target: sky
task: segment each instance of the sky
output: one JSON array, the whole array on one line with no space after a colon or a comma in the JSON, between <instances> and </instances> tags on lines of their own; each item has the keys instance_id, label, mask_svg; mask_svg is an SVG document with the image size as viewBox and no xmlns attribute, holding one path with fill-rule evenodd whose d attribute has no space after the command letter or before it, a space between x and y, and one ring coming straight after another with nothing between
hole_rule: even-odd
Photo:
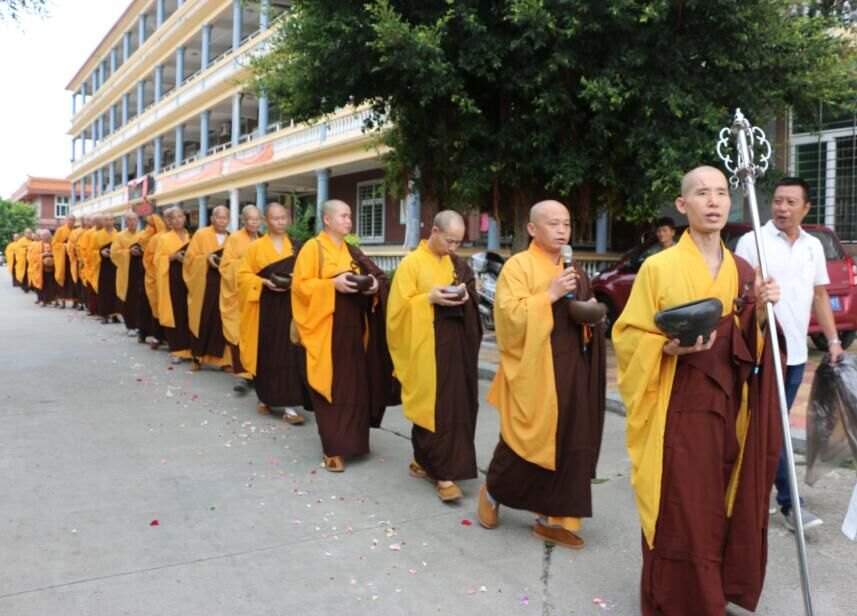
<instances>
[{"instance_id":1,"label":"sky","mask_svg":"<svg viewBox=\"0 0 857 616\"><path fill-rule=\"evenodd\" d=\"M71 94L64 88L128 5L129 0L48 0L49 16L44 19L28 16L17 25L8 21L0 21L0 151L0 197L7 198L25 181L27 176L67 177L70 172L71 138L67 134L71 119Z\"/></svg>"}]
</instances>

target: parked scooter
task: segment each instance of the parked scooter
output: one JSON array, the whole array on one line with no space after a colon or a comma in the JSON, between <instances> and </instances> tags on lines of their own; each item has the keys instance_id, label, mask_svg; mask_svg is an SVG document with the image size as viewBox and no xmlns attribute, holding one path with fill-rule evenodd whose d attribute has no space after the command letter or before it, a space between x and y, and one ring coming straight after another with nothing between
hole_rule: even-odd
<instances>
[{"instance_id":1,"label":"parked scooter","mask_svg":"<svg viewBox=\"0 0 857 616\"><path fill-rule=\"evenodd\" d=\"M474 254L471 259L472 268L476 276L478 297L478 307L482 323L484 329L494 331L494 301L497 280L505 260L501 255L493 252L480 252Z\"/></svg>"}]
</instances>

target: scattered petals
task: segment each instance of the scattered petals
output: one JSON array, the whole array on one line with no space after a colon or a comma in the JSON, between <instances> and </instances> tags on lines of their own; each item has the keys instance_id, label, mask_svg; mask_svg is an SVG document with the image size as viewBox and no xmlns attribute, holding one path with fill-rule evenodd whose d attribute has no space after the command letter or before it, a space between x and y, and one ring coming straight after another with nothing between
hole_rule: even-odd
<instances>
[{"instance_id":1,"label":"scattered petals","mask_svg":"<svg viewBox=\"0 0 857 616\"><path fill-rule=\"evenodd\" d=\"M472 521L468 519L462 519L461 521L461 525L468 526L472 526Z\"/></svg>"},{"instance_id":2,"label":"scattered petals","mask_svg":"<svg viewBox=\"0 0 857 616\"><path fill-rule=\"evenodd\" d=\"M159 526L160 524L159 520L155 519L150 522L150 526Z\"/></svg>"},{"instance_id":3,"label":"scattered petals","mask_svg":"<svg viewBox=\"0 0 857 616\"><path fill-rule=\"evenodd\" d=\"M521 604L527 606L525 605L529 605L529 600L528 596L524 596L521 600Z\"/></svg>"}]
</instances>

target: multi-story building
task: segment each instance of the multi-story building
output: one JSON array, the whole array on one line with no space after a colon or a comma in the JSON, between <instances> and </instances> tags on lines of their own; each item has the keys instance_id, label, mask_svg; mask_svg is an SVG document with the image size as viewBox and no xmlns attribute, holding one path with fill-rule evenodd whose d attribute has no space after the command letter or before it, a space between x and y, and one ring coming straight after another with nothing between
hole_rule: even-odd
<instances>
[{"instance_id":1,"label":"multi-story building","mask_svg":"<svg viewBox=\"0 0 857 616\"><path fill-rule=\"evenodd\" d=\"M68 84L73 112L71 124L71 210L78 215L107 211L119 214L129 209L180 205L188 212L191 226L204 226L213 206L229 206L233 228L237 227L240 208L247 203L263 204L295 195L307 202L320 203L329 198L341 198L352 205L356 230L363 244L401 244L405 237L407 211L414 221L428 221L433 214L428 207L414 207L414 199L393 199L385 188L378 152L368 147L372 137L362 130L367 110L347 108L318 123L296 125L280 116L266 98L257 96L250 85L249 59L266 51L276 19L288 18L289 2L226 0L133 0Z\"/></svg>"},{"instance_id":2,"label":"multi-story building","mask_svg":"<svg viewBox=\"0 0 857 616\"><path fill-rule=\"evenodd\" d=\"M69 213L71 189L71 184L67 179L28 176L27 180L10 196L10 200L32 204L38 220L37 227L54 230L62 224L63 220Z\"/></svg>"}]
</instances>

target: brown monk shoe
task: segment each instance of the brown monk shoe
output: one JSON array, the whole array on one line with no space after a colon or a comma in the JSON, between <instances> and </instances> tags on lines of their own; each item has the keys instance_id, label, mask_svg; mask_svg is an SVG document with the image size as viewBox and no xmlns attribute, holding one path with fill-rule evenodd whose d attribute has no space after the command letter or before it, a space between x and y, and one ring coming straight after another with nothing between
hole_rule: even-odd
<instances>
[{"instance_id":1,"label":"brown monk shoe","mask_svg":"<svg viewBox=\"0 0 857 616\"><path fill-rule=\"evenodd\" d=\"M487 486L483 483L480 489L479 500L477 510L477 517L481 525L487 529L493 529L498 525L499 511L499 506L492 506L487 496Z\"/></svg>"},{"instance_id":2,"label":"brown monk shoe","mask_svg":"<svg viewBox=\"0 0 857 616\"><path fill-rule=\"evenodd\" d=\"M565 547L576 549L580 549L584 547L584 540L572 532L562 528L549 527L537 522L533 529L533 536L541 540Z\"/></svg>"},{"instance_id":3,"label":"brown monk shoe","mask_svg":"<svg viewBox=\"0 0 857 616\"><path fill-rule=\"evenodd\" d=\"M410 476L421 479L424 479L433 482L435 481L421 466L414 461L412 461L409 466L409 472Z\"/></svg>"},{"instance_id":4,"label":"brown monk shoe","mask_svg":"<svg viewBox=\"0 0 857 616\"><path fill-rule=\"evenodd\" d=\"M292 413L289 413L289 409L286 409L283 414L283 420L291 425L300 425L305 422L305 418L300 414L293 410L292 409Z\"/></svg>"},{"instance_id":5,"label":"brown monk shoe","mask_svg":"<svg viewBox=\"0 0 857 616\"><path fill-rule=\"evenodd\" d=\"M344 462L341 456L335 456L329 457L323 454L323 461L325 469L331 472L344 472L345 468Z\"/></svg>"},{"instance_id":6,"label":"brown monk shoe","mask_svg":"<svg viewBox=\"0 0 857 616\"><path fill-rule=\"evenodd\" d=\"M155 350L157 350L159 348L160 344L158 341L154 341L149 342L149 345L150 349Z\"/></svg>"},{"instance_id":7,"label":"brown monk shoe","mask_svg":"<svg viewBox=\"0 0 857 616\"><path fill-rule=\"evenodd\" d=\"M261 415L268 415L271 413L271 409L263 402L259 401L256 406L256 412Z\"/></svg>"},{"instance_id":8,"label":"brown monk shoe","mask_svg":"<svg viewBox=\"0 0 857 616\"><path fill-rule=\"evenodd\" d=\"M441 486L438 482L437 487L437 493L439 498L444 502L451 502L460 499L463 495L461 489L454 483L448 486Z\"/></svg>"},{"instance_id":9,"label":"brown monk shoe","mask_svg":"<svg viewBox=\"0 0 857 616\"><path fill-rule=\"evenodd\" d=\"M199 361L195 359L193 359L189 368L190 373L191 372L197 372L201 370L201 365Z\"/></svg>"}]
</instances>

